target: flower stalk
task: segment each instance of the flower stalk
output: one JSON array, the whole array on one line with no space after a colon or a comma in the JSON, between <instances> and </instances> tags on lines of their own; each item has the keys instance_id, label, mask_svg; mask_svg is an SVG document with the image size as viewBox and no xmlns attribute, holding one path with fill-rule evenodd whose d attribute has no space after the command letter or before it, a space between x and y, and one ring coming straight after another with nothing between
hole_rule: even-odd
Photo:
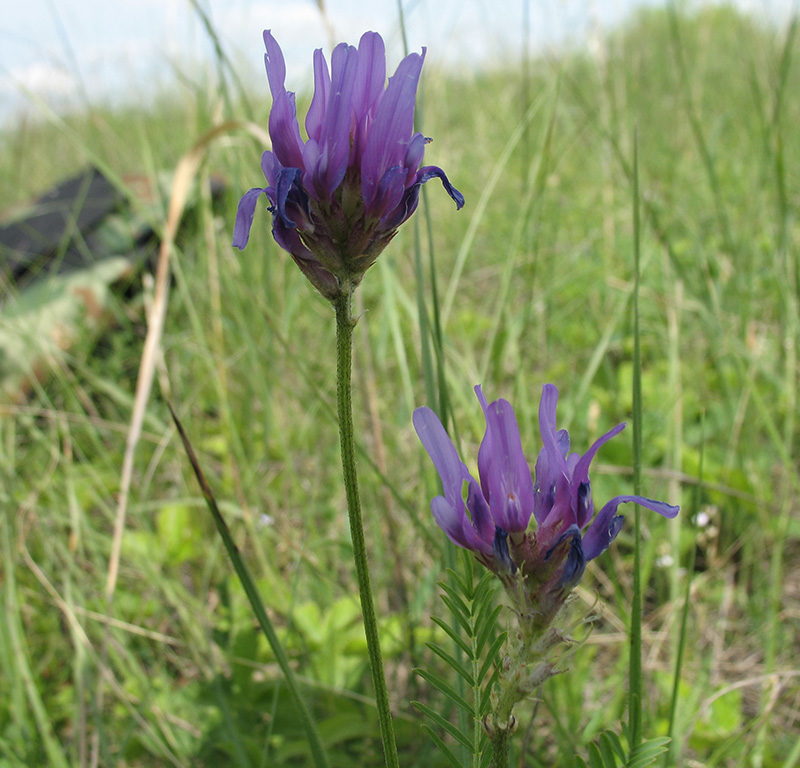
<instances>
[{"instance_id":1,"label":"flower stalk","mask_svg":"<svg viewBox=\"0 0 800 768\"><path fill-rule=\"evenodd\" d=\"M385 762L387 768L400 768L383 665L381 649L368 563L355 458L355 446L352 407L352 343L353 333L357 320L351 315L353 285L342 281L343 289L333 301L336 317L337 359L337 407L343 475L356 573L363 618Z\"/></svg>"},{"instance_id":2,"label":"flower stalk","mask_svg":"<svg viewBox=\"0 0 800 768\"><path fill-rule=\"evenodd\" d=\"M431 140L413 129L417 89L426 50L406 56L387 83L384 41L376 32L365 32L357 47L341 43L332 53L330 70L321 49L314 52L314 95L305 120L306 138L301 135L294 93L285 89L286 64L278 42L268 29L264 33L266 71L273 102L269 118L271 148L262 154L261 167L267 186L252 188L240 198L233 234L233 246L243 250L248 243L256 209L262 194L267 197L275 242L289 254L316 290L333 304L336 316L337 350L337 404L343 473L355 565L386 767L399 768L369 573L356 470L352 406L352 337L356 321L352 316L352 296L362 277L418 206L421 186L437 177L459 210L465 204L462 194L452 186L442 168L422 165L426 146Z\"/></svg>"}]
</instances>

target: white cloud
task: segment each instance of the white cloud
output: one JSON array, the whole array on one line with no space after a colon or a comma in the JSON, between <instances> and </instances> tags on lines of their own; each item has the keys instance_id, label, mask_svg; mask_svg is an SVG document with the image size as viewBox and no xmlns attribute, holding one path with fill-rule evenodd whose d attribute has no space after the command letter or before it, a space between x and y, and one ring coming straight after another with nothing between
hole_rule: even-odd
<instances>
[{"instance_id":1,"label":"white cloud","mask_svg":"<svg viewBox=\"0 0 800 768\"><path fill-rule=\"evenodd\" d=\"M167 83L175 66L192 66L212 62L214 55L208 33L188 0L29 0L9 4L0 18L0 93L5 100L24 100L21 90L67 99L84 89L90 100L146 89L163 76ZM365 29L379 32L386 42L388 70L392 72L404 53L396 0L324 0L329 19L324 19L315 0L200 0L225 48L243 78L255 78L267 94L263 65L262 29L270 28L283 49L287 64L287 87L300 92L310 88L312 53L315 48L330 49L331 39L356 43ZM428 47L428 66L478 67L514 56L521 48L523 15L521 2L499 3L494 0L404 0L407 42L413 52ZM637 5L665 0L539 0L531 5L529 24L531 44L540 50L559 45L566 38L586 44L592 22L605 28ZM790 5L798 0L734 0L762 8L762 12ZM0 103L0 117L7 106Z\"/></svg>"},{"instance_id":2,"label":"white cloud","mask_svg":"<svg viewBox=\"0 0 800 768\"><path fill-rule=\"evenodd\" d=\"M79 84L74 75L62 67L43 62L38 62L26 67L15 68L10 71L8 77L0 81L0 87L5 91L27 91L39 96L60 96L69 97L75 95L79 89Z\"/></svg>"}]
</instances>

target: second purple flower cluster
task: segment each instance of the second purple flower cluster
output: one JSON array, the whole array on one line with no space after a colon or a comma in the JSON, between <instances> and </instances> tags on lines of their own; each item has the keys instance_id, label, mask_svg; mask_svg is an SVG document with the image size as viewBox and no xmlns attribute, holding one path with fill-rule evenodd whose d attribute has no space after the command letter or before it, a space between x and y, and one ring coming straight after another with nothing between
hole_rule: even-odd
<instances>
[{"instance_id":1,"label":"second purple flower cluster","mask_svg":"<svg viewBox=\"0 0 800 768\"><path fill-rule=\"evenodd\" d=\"M452 542L476 553L479 560L509 584L518 572L528 581L527 591L535 590L540 609L547 613L548 594L553 601L562 598L582 577L586 563L604 552L621 531L623 517L616 512L622 503L634 502L670 519L678 515L678 507L640 496L622 495L608 500L596 514L588 469L599 448L625 428L623 422L596 440L584 454L571 452L568 431L556 428L557 388L549 383L543 389L539 410L539 424L542 441L533 476L523 453L517 420L511 404L503 398L487 403L479 385L474 389L485 415L486 429L478 454L479 483L468 470L435 413L425 406L414 411L414 425L441 478L444 494L432 500L433 517ZM536 520L536 532L527 532L531 516Z\"/></svg>"}]
</instances>

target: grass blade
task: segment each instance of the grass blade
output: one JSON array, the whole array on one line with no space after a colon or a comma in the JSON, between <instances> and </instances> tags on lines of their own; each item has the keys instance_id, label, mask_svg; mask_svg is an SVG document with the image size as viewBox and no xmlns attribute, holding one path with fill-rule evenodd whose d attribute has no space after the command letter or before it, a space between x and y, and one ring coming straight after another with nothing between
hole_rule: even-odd
<instances>
[{"instance_id":1,"label":"grass blade","mask_svg":"<svg viewBox=\"0 0 800 768\"><path fill-rule=\"evenodd\" d=\"M328 760L319 738L316 726L303 697L285 652L269 619L254 582L225 521L221 514L213 494L198 463L196 456L182 425L171 404L167 402L172 417L197 480L234 569L247 596L256 618L269 643L284 676L288 688L298 710L302 724L306 732L312 757L317 768L328 768Z\"/></svg>"},{"instance_id":2,"label":"grass blade","mask_svg":"<svg viewBox=\"0 0 800 768\"><path fill-rule=\"evenodd\" d=\"M634 133L633 186L633 247L634 265L633 320L634 349L633 354L633 477L634 494L639 495L641 491L642 429L641 357L639 317L640 263L640 242L638 140ZM633 584L630 631L629 688L629 713L630 743L634 749L641 739L642 696L642 643L641 628L642 614L641 591L641 531L640 508L637 504L635 511Z\"/></svg>"}]
</instances>

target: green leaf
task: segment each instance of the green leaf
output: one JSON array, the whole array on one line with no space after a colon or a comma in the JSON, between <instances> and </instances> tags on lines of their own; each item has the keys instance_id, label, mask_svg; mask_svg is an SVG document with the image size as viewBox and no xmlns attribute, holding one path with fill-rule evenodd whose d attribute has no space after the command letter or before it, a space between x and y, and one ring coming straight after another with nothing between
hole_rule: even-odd
<instances>
[{"instance_id":1,"label":"green leaf","mask_svg":"<svg viewBox=\"0 0 800 768\"><path fill-rule=\"evenodd\" d=\"M474 687L475 683L473 676L467 668L446 651L434 643L430 642L425 644L437 655L441 658L457 673L465 680L470 687Z\"/></svg>"},{"instance_id":2,"label":"green leaf","mask_svg":"<svg viewBox=\"0 0 800 768\"><path fill-rule=\"evenodd\" d=\"M490 699L493 687L499 674L499 670L495 669L489 681L485 686L481 696L480 705L480 711L483 715L489 711Z\"/></svg>"},{"instance_id":3,"label":"green leaf","mask_svg":"<svg viewBox=\"0 0 800 768\"><path fill-rule=\"evenodd\" d=\"M617 763L617 757L624 761L625 757L625 753L621 749L618 737L614 743L613 737L616 735L608 732L600 733L599 742L599 747L606 765L614 767ZM619 751L616 747L620 747Z\"/></svg>"},{"instance_id":4,"label":"green leaf","mask_svg":"<svg viewBox=\"0 0 800 768\"><path fill-rule=\"evenodd\" d=\"M473 603L473 611L474 615L479 616L487 611L492 609L492 599L495 593L494 584L488 580L484 578L478 586Z\"/></svg>"},{"instance_id":5,"label":"green leaf","mask_svg":"<svg viewBox=\"0 0 800 768\"><path fill-rule=\"evenodd\" d=\"M423 723L421 727L426 732L449 762L453 768L463 768L461 763L451 750L434 730L426 724Z\"/></svg>"},{"instance_id":6,"label":"green leaf","mask_svg":"<svg viewBox=\"0 0 800 768\"><path fill-rule=\"evenodd\" d=\"M472 612L466 604L460 595L450 588L444 589L445 585L442 585L444 593L441 598L452 612L459 618L469 622L472 616Z\"/></svg>"},{"instance_id":7,"label":"green leaf","mask_svg":"<svg viewBox=\"0 0 800 768\"><path fill-rule=\"evenodd\" d=\"M478 654L482 653L484 647L496 626L499 615L502 610L502 605L497 605L485 621L480 621L480 631L478 632L476 644Z\"/></svg>"},{"instance_id":8,"label":"green leaf","mask_svg":"<svg viewBox=\"0 0 800 768\"><path fill-rule=\"evenodd\" d=\"M466 712L473 713L473 707L461 696L456 691L452 686L439 676L426 670L418 669L415 671L433 686Z\"/></svg>"},{"instance_id":9,"label":"green leaf","mask_svg":"<svg viewBox=\"0 0 800 768\"><path fill-rule=\"evenodd\" d=\"M471 601L473 592L471 581L467 581L464 575L453 569L449 568L448 567L447 572L452 582L454 582L460 593L466 595ZM439 585L444 589L450 588L450 584L447 582L439 582Z\"/></svg>"},{"instance_id":10,"label":"green leaf","mask_svg":"<svg viewBox=\"0 0 800 768\"><path fill-rule=\"evenodd\" d=\"M671 741L670 737L657 737L641 744L632 751L626 763L626 768L646 768L656 762L658 757L666 752Z\"/></svg>"},{"instance_id":11,"label":"green leaf","mask_svg":"<svg viewBox=\"0 0 800 768\"><path fill-rule=\"evenodd\" d=\"M619 765L618 760L627 768L646 768L654 763L658 757L667 751L667 746L672 740L668 737L658 737L643 743L636 748L626 757L626 751L619 736L611 731L605 731L598 737L598 742L589 744L588 749L591 768L615 768ZM629 731L627 727L623 724L623 731L627 739Z\"/></svg>"},{"instance_id":12,"label":"green leaf","mask_svg":"<svg viewBox=\"0 0 800 768\"><path fill-rule=\"evenodd\" d=\"M437 617L431 617L431 620L444 630L449 637L457 644L470 659L472 652L470 647L458 633L441 619Z\"/></svg>"},{"instance_id":13,"label":"green leaf","mask_svg":"<svg viewBox=\"0 0 800 768\"><path fill-rule=\"evenodd\" d=\"M316 768L327 768L329 764L327 755L320 741L317 725L303 696L285 651L266 612L258 590L247 566L239 551L228 526L220 511L214 495L199 465L193 448L178 417L168 400L167 404L189 460L208 507L227 552L232 565L247 596L254 614L272 649L299 715L300 720L306 732L307 742Z\"/></svg>"},{"instance_id":14,"label":"green leaf","mask_svg":"<svg viewBox=\"0 0 800 768\"><path fill-rule=\"evenodd\" d=\"M445 595L440 595L441 599L448 607L455 618L468 636L472 636L473 632L468 618L462 616L454 605L449 597Z\"/></svg>"},{"instance_id":15,"label":"green leaf","mask_svg":"<svg viewBox=\"0 0 800 768\"><path fill-rule=\"evenodd\" d=\"M496 637L492 645L489 649L480 670L478 682L482 682L487 672L496 662L498 654L506 639L507 633L503 632Z\"/></svg>"},{"instance_id":16,"label":"green leaf","mask_svg":"<svg viewBox=\"0 0 800 768\"><path fill-rule=\"evenodd\" d=\"M589 760L591 768L616 768L616 763L615 761L610 764L606 763L602 754L598 746L593 742L588 745Z\"/></svg>"},{"instance_id":17,"label":"green leaf","mask_svg":"<svg viewBox=\"0 0 800 768\"><path fill-rule=\"evenodd\" d=\"M200 539L196 511L185 504L177 503L166 503L157 511L155 521L159 540L165 551L164 555L166 560L173 565L179 565L200 554L202 550L198 543Z\"/></svg>"},{"instance_id":18,"label":"green leaf","mask_svg":"<svg viewBox=\"0 0 800 768\"><path fill-rule=\"evenodd\" d=\"M437 712L426 705L418 701L413 701L413 706L423 713L443 730L450 734L453 738L460 742L471 754L474 746L470 737L464 734L454 725L448 720Z\"/></svg>"}]
</instances>

